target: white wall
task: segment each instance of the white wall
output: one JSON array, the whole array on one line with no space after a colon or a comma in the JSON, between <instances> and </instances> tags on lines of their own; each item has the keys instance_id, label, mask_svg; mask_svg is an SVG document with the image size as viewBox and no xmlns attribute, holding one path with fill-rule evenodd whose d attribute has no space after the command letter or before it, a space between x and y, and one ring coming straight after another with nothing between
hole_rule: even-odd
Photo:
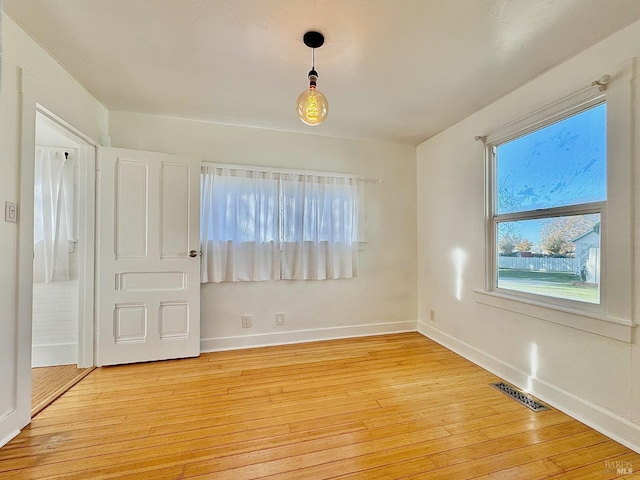
<instances>
[{"instance_id":1,"label":"white wall","mask_svg":"<svg viewBox=\"0 0 640 480\"><path fill-rule=\"evenodd\" d=\"M7 15L2 16L2 76L0 86L0 163L2 167L0 178L0 204L3 209L5 200L20 204L21 128L31 146L32 154L35 147L35 101L40 103L98 142L108 142L107 131L108 112L59 65L31 39ZM30 312L31 280L24 275L20 278L17 260L18 254L28 259L29 253L28 248L18 249L23 240L27 245L33 240L19 237L20 228L33 222L28 220L29 205L19 205L19 224L7 223L0 219L0 264L2 271L0 278L0 386L0 446L30 419L30 368L31 334ZM24 100L30 115L22 121L20 90L25 93ZM27 314L19 320L18 313ZM19 309L19 297L23 301ZM22 192L27 198L29 192Z\"/></svg>"},{"instance_id":2,"label":"white wall","mask_svg":"<svg viewBox=\"0 0 640 480\"><path fill-rule=\"evenodd\" d=\"M204 284L201 289L202 348L208 350L408 330L415 329L417 313L416 287L416 229L415 148L408 146L347 140L318 136L221 125L166 117L120 112L110 112L110 131L112 146L187 155L213 162L364 174L367 178L383 180L381 184L366 184L366 249L359 254L359 277L351 280L250 282ZM253 329L241 329L242 314L253 314ZM275 327L275 313L285 313L286 325Z\"/></svg>"},{"instance_id":3,"label":"white wall","mask_svg":"<svg viewBox=\"0 0 640 480\"><path fill-rule=\"evenodd\" d=\"M32 351L32 367L76 364L78 357L78 282L77 278L67 281L44 283L37 283L33 284ZM77 254L70 253L70 257L77 257Z\"/></svg>"},{"instance_id":4,"label":"white wall","mask_svg":"<svg viewBox=\"0 0 640 480\"><path fill-rule=\"evenodd\" d=\"M621 84L623 70L633 71L632 57L640 55L640 23L636 23L543 75L417 147L418 217L418 275L419 331L502 376L640 452L640 349L638 328L627 329L634 341L630 343L548 321L547 309L484 299L485 278L484 183L484 151L482 142L475 140L475 136L489 133L587 85L607 72L613 76L611 91L630 88ZM629 228L619 230L617 238L608 240L619 242L622 248L609 250L609 275L628 275L619 289L608 288L607 316L636 322L638 280L640 251L630 233L640 234L640 195L635 195L635 217L630 197L618 194L628 186L638 193L638 174L631 180L628 169L625 175L619 175L609 187L609 196L627 206L608 210L609 217ZM619 157L623 165L632 155L638 172L639 145L631 145L627 154ZM627 97L626 106L637 120L640 109L637 90L634 105ZM635 264L629 268L628 258L635 247ZM583 316L573 316L584 324L595 321ZM640 139L640 122L635 122L635 137ZM436 311L435 323L429 319L431 309Z\"/></svg>"}]
</instances>

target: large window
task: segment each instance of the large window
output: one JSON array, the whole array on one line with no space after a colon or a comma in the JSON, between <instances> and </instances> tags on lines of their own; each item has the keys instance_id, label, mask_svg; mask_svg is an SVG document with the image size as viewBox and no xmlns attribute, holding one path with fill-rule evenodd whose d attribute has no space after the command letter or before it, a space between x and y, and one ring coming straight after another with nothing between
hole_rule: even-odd
<instances>
[{"instance_id":1,"label":"large window","mask_svg":"<svg viewBox=\"0 0 640 480\"><path fill-rule=\"evenodd\" d=\"M490 143L492 182L491 196L492 258L492 285L496 290L515 295L536 296L595 304L600 304L600 273L602 268L601 239L605 222L604 216L607 198L606 104L601 97L554 119L549 123L536 125L520 131L503 140Z\"/></svg>"},{"instance_id":2,"label":"large window","mask_svg":"<svg viewBox=\"0 0 640 480\"><path fill-rule=\"evenodd\" d=\"M316 280L357 277L358 230L358 178L347 175L284 171L247 167L223 166L204 166L201 175L201 235L202 257L201 282L277 280L281 279Z\"/></svg>"}]
</instances>

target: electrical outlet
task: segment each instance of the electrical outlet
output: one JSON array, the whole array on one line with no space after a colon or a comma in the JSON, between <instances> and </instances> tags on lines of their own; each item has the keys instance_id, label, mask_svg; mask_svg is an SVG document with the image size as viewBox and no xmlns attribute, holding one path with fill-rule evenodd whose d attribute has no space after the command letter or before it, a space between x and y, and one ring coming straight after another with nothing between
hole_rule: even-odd
<instances>
[{"instance_id":1,"label":"electrical outlet","mask_svg":"<svg viewBox=\"0 0 640 480\"><path fill-rule=\"evenodd\" d=\"M252 326L252 316L250 315L243 315L242 318L242 328L251 328Z\"/></svg>"},{"instance_id":2,"label":"electrical outlet","mask_svg":"<svg viewBox=\"0 0 640 480\"><path fill-rule=\"evenodd\" d=\"M430 320L433 322L437 321L436 320L436 313L434 309L430 310Z\"/></svg>"},{"instance_id":3,"label":"electrical outlet","mask_svg":"<svg viewBox=\"0 0 640 480\"><path fill-rule=\"evenodd\" d=\"M278 325L284 325L285 323L285 314L283 313L276 313L275 318L275 324Z\"/></svg>"}]
</instances>

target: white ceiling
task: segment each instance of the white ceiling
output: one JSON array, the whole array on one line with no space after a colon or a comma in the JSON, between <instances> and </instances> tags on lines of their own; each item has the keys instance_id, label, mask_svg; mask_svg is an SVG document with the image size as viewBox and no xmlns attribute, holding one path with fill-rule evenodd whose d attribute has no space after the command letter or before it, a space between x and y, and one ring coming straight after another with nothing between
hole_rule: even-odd
<instances>
[{"instance_id":1,"label":"white ceiling","mask_svg":"<svg viewBox=\"0 0 640 480\"><path fill-rule=\"evenodd\" d=\"M4 0L4 11L32 36L108 109L152 113L227 123L350 138L417 144L462 119L538 75L640 18L640 0L160 0ZM306 77L311 65L311 50L301 42L305 30L319 29L326 37L325 45L316 51L316 69L319 73L318 88L329 98L330 111L326 122L318 127L307 127L297 119L294 106L298 94L308 86Z\"/></svg>"}]
</instances>

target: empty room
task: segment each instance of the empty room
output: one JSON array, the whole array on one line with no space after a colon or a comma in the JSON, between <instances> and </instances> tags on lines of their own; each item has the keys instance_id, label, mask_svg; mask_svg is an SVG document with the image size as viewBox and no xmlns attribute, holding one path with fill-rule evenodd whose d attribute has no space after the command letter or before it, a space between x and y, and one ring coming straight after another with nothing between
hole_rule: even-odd
<instances>
[{"instance_id":1,"label":"empty room","mask_svg":"<svg viewBox=\"0 0 640 480\"><path fill-rule=\"evenodd\" d=\"M640 295L640 99L640 1L634 0L85 0L0 0L0 200L5 214L0 229L0 479L461 479L632 478L640 473Z\"/></svg>"}]
</instances>

